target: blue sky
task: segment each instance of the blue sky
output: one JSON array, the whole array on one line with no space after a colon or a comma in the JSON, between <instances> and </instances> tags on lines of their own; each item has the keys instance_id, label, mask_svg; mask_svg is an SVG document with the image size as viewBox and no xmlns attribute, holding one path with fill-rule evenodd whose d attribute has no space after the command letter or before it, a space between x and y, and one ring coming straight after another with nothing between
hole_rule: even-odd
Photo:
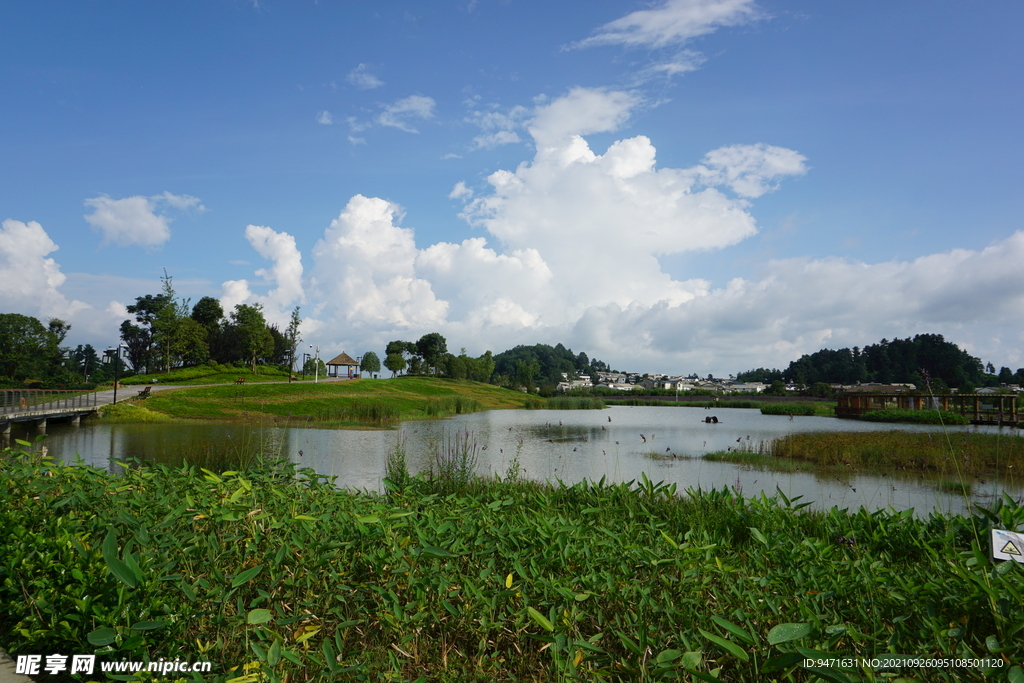
<instances>
[{"instance_id":1,"label":"blue sky","mask_svg":"<svg viewBox=\"0 0 1024 683\"><path fill-rule=\"evenodd\" d=\"M270 319L284 322L293 306L302 306L304 338L328 352L382 350L387 341L437 331L472 354L528 343L563 343L626 370L724 374L758 366L783 366L800 354L927 332L938 332L998 366L1024 366L1024 194L1021 183L1024 46L1017 35L1024 9L1018 2L826 3L736 0L571 3L475 0L448 3L206 0L174 3L8 3L0 12L0 150L0 310L71 320L70 342L108 346L134 297L156 292L165 267L183 296L263 304Z\"/></svg>"}]
</instances>

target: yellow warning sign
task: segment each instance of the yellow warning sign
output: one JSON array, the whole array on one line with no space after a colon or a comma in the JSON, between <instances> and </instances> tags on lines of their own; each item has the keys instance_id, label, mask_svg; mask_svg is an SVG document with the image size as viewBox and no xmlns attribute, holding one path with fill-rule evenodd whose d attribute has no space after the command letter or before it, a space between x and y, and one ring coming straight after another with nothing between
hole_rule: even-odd
<instances>
[{"instance_id":1,"label":"yellow warning sign","mask_svg":"<svg viewBox=\"0 0 1024 683\"><path fill-rule=\"evenodd\" d=\"M993 560L1013 561L1024 564L1024 530L1015 532L1007 530L991 529L991 549Z\"/></svg>"}]
</instances>

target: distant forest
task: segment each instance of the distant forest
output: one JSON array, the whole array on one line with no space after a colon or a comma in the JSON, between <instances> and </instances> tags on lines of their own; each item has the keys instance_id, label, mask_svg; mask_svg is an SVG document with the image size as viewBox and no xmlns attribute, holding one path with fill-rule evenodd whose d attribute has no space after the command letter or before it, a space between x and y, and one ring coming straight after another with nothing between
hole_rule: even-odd
<instances>
[{"instance_id":1,"label":"distant forest","mask_svg":"<svg viewBox=\"0 0 1024 683\"><path fill-rule=\"evenodd\" d=\"M572 350L560 343L553 347L545 344L529 346L520 345L494 356L495 366L495 380L497 384L515 383L531 388L537 386L553 388L559 382L563 381L562 372L573 378L582 375L590 375L598 371L608 371L609 367L603 362L596 359L591 360L586 353L573 354Z\"/></svg>"},{"instance_id":2,"label":"distant forest","mask_svg":"<svg viewBox=\"0 0 1024 683\"><path fill-rule=\"evenodd\" d=\"M991 362L987 365L937 334L920 334L912 338L887 340L860 348L824 349L791 362L785 370L759 368L739 373L736 380L770 382L781 380L807 386L820 382L849 384L873 382L888 383L912 383L923 389L928 379L933 390L955 387L962 390L982 386L996 386L1009 383L1024 383L1024 368L1019 368L1015 373L1003 366L997 374Z\"/></svg>"}]
</instances>

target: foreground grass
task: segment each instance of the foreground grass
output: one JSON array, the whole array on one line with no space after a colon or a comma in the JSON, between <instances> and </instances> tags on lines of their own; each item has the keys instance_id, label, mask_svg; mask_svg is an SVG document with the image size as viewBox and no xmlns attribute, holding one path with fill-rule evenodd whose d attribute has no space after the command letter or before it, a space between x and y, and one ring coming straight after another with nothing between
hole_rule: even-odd
<instances>
[{"instance_id":1,"label":"foreground grass","mask_svg":"<svg viewBox=\"0 0 1024 683\"><path fill-rule=\"evenodd\" d=\"M126 469L122 476L6 451L0 481L0 642L11 654L96 653L98 661L182 659L214 662L206 681L587 681L817 681L804 657L897 654L937 657L993 657L995 680L1019 680L1024 628L1023 567L1012 562L993 565L987 556L987 527L1015 528L1024 521L1024 510L1007 499L975 519L934 515L919 521L911 513L811 512L784 497L746 500L723 490L677 497L673 488L653 484L549 486L461 479L414 480L387 496L337 491L322 476L281 463L218 475L180 468ZM983 680L979 667L903 668L904 680L950 681ZM876 681L872 671L845 666L819 671L830 681Z\"/></svg>"},{"instance_id":2,"label":"foreground grass","mask_svg":"<svg viewBox=\"0 0 1024 683\"><path fill-rule=\"evenodd\" d=\"M339 382L214 386L161 392L146 399L146 407L173 417L201 419L250 419L270 416L279 421L313 422L334 425L357 424L382 426L398 420L436 417L495 408L521 408L529 397L522 393L472 381L420 377L402 377L388 380L366 379Z\"/></svg>"}]
</instances>

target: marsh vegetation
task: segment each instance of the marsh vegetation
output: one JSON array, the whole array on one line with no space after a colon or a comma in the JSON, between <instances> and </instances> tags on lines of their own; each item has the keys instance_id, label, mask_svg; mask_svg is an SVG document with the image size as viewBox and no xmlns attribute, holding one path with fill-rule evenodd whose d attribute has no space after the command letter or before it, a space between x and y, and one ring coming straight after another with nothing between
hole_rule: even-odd
<instances>
[{"instance_id":1,"label":"marsh vegetation","mask_svg":"<svg viewBox=\"0 0 1024 683\"><path fill-rule=\"evenodd\" d=\"M602 481L553 486L498 478L480 479L450 469L392 481L385 495L338 490L324 477L286 462L256 461L242 471L216 472L158 464L125 466L121 476L41 458L20 448L3 452L0 506L0 623L10 653L96 652L100 659L209 659L215 666L209 681L243 680L548 681L768 680L809 681L819 673L802 665L805 656L868 657L893 651L935 657L995 657L1007 665L990 673L1019 676L1024 613L1020 584L1024 567L1012 562L993 565L988 557L987 530L1024 524L1024 509L1007 497L969 517L881 512L811 511L802 501L781 495L745 498L730 489L686 491L647 480L611 485ZM968 668L906 669L900 673L933 681L983 680L986 671ZM868 671L850 667L825 670L827 680L874 681ZM460 433L440 452L471 453L473 444Z\"/></svg>"}]
</instances>

